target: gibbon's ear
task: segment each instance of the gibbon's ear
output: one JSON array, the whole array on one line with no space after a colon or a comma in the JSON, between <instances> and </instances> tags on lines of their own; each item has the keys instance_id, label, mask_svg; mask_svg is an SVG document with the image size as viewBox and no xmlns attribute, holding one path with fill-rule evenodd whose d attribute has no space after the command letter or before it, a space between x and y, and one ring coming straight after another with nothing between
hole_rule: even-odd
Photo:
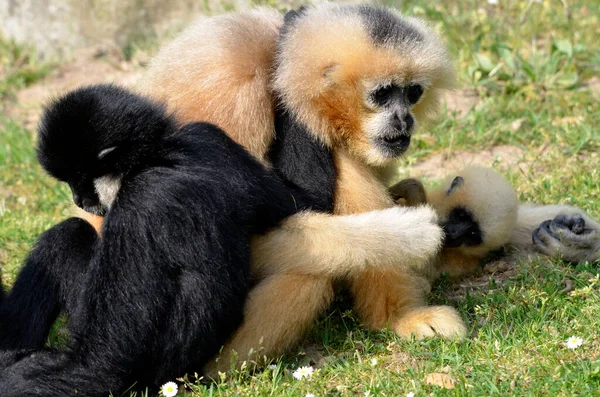
<instances>
[{"instance_id":1,"label":"gibbon's ear","mask_svg":"<svg viewBox=\"0 0 600 397\"><path fill-rule=\"evenodd\" d=\"M447 196L449 196L464 184L464 178L460 176L456 176L456 177L452 182L449 188L446 193Z\"/></svg>"},{"instance_id":2,"label":"gibbon's ear","mask_svg":"<svg viewBox=\"0 0 600 397\"><path fill-rule=\"evenodd\" d=\"M337 70L338 70L340 65L336 63L330 65L328 65L324 68L321 74L325 81L327 85L335 83L335 74Z\"/></svg>"}]
</instances>

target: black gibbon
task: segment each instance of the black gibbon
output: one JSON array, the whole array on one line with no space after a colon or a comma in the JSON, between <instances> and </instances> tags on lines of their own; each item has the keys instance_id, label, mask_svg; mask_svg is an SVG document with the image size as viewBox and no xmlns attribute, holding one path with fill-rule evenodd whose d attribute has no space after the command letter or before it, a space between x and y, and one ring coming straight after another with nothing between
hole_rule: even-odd
<instances>
[{"instance_id":1,"label":"black gibbon","mask_svg":"<svg viewBox=\"0 0 600 397\"><path fill-rule=\"evenodd\" d=\"M153 387L188 372L201 371L205 363L214 356L242 321L244 304L250 287L250 234L262 234L305 205L302 192L286 188L279 178L214 125L203 123L188 124L180 128L162 107L138 95L108 84L79 89L56 100L44 110L37 149L39 162L50 175L70 185L75 203L86 211L103 217L101 239L90 224L78 218L70 218L41 235L10 293L3 300L0 323L0 395L5 396L97 396L121 392L137 382L136 387ZM58 312L64 309L69 315L70 343L65 351L26 351L39 348Z\"/></svg>"},{"instance_id":2,"label":"black gibbon","mask_svg":"<svg viewBox=\"0 0 600 397\"><path fill-rule=\"evenodd\" d=\"M441 93L454 84L454 69L442 41L425 22L386 8L325 3L287 14L286 20L277 12L267 9L201 19L161 50L153 60L141 88L152 97L164 102L184 122L207 120L222 126L227 133L260 160L278 169L293 157L302 158L302 151L291 152L279 159L270 154L277 125L301 129L330 149L334 158L336 174L333 215L305 213L290 217L277 229L252 240L253 273L261 280L252 290L246 307L244 323L225 347L218 363L211 370L229 368L231 350L237 351L239 361L251 358L250 351L270 357L283 352L300 339L320 311L328 306L333 296L333 279L342 278L348 282L361 320L370 329L389 328L402 336L438 334L449 338L466 336L466 327L455 309L446 306L426 307L420 276L405 270L426 267L440 248L442 231L431 207L395 208L401 212L389 213L396 206L378 175L378 169L400 157L409 146L411 134L434 113ZM287 176L294 184L300 176L292 171Z\"/></svg>"}]
</instances>

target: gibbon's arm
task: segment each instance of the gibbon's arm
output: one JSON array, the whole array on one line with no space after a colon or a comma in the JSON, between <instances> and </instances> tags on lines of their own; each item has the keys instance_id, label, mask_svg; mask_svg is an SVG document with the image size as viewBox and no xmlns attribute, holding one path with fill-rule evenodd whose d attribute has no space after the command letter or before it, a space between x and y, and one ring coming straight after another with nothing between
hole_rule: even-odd
<instances>
[{"instance_id":1,"label":"gibbon's arm","mask_svg":"<svg viewBox=\"0 0 600 397\"><path fill-rule=\"evenodd\" d=\"M346 216L334 216L309 212L298 214L285 220L282 226L262 236L253 237L252 250L253 269L259 277L278 273L299 273L340 277L370 267L397 269L402 268L417 268L424 265L440 249L443 231L436 225L437 217L431 207L423 206L415 208L405 208L399 207Z\"/></svg>"},{"instance_id":2,"label":"gibbon's arm","mask_svg":"<svg viewBox=\"0 0 600 397\"><path fill-rule=\"evenodd\" d=\"M511 235L510 244L520 249L536 250L551 257L559 257L570 262L596 261L600 259L600 224L579 208L565 205L542 205L522 204L519 209L516 227Z\"/></svg>"}]
</instances>

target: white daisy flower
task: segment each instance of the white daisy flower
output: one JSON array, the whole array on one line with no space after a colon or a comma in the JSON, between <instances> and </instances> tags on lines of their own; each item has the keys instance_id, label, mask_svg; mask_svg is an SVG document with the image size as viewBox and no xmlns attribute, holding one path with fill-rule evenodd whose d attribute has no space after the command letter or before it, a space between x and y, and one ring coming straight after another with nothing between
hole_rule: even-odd
<instances>
[{"instance_id":1,"label":"white daisy flower","mask_svg":"<svg viewBox=\"0 0 600 397\"><path fill-rule=\"evenodd\" d=\"M568 338L565 344L568 349L575 349L582 345L583 343L583 339L579 337L573 337L575 336Z\"/></svg>"},{"instance_id":2,"label":"white daisy flower","mask_svg":"<svg viewBox=\"0 0 600 397\"><path fill-rule=\"evenodd\" d=\"M315 370L310 366L303 366L305 367L300 367L295 371L293 373L293 377L299 380L300 379L307 377L305 378L310 378Z\"/></svg>"},{"instance_id":3,"label":"white daisy flower","mask_svg":"<svg viewBox=\"0 0 600 397\"><path fill-rule=\"evenodd\" d=\"M494 5L498 4L498 0L487 0L488 4Z\"/></svg>"},{"instance_id":4,"label":"white daisy flower","mask_svg":"<svg viewBox=\"0 0 600 397\"><path fill-rule=\"evenodd\" d=\"M307 393L305 397L315 397L315 395L311 393Z\"/></svg>"},{"instance_id":5,"label":"white daisy flower","mask_svg":"<svg viewBox=\"0 0 600 397\"><path fill-rule=\"evenodd\" d=\"M376 366L378 364L378 360L375 358L373 358L370 360L371 366Z\"/></svg>"},{"instance_id":6,"label":"white daisy flower","mask_svg":"<svg viewBox=\"0 0 600 397\"><path fill-rule=\"evenodd\" d=\"M273 371L277 369L277 365L275 364L271 364L269 365L268 365L267 369L268 367L268 369Z\"/></svg>"},{"instance_id":7,"label":"white daisy flower","mask_svg":"<svg viewBox=\"0 0 600 397\"><path fill-rule=\"evenodd\" d=\"M414 392L410 392L408 393L407 393L406 397L414 397L415 395L415 393Z\"/></svg>"},{"instance_id":8,"label":"white daisy flower","mask_svg":"<svg viewBox=\"0 0 600 397\"><path fill-rule=\"evenodd\" d=\"M172 382L168 382L161 386L161 394L165 397L173 397L177 394L178 390L178 387L176 383Z\"/></svg>"}]
</instances>

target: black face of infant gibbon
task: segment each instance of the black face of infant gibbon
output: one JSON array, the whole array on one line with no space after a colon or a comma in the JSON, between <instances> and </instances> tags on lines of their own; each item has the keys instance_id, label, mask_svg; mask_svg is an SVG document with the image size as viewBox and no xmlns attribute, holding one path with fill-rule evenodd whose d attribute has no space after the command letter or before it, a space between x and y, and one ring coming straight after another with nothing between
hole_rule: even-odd
<instances>
[{"instance_id":1,"label":"black face of infant gibbon","mask_svg":"<svg viewBox=\"0 0 600 397\"><path fill-rule=\"evenodd\" d=\"M464 207L455 207L448 215L448 217L442 225L445 234L444 247L450 248L464 246L476 246L483 243L483 235L478 223L474 219L473 215Z\"/></svg>"},{"instance_id":2,"label":"black face of infant gibbon","mask_svg":"<svg viewBox=\"0 0 600 397\"><path fill-rule=\"evenodd\" d=\"M159 105L148 102L137 101L133 95L117 87L97 86L67 96L46 110L39 132L38 159L47 172L57 179L69 184L75 204L87 212L98 215L105 215L120 187L121 176L143 162L160 137L175 130L169 119L155 116L164 112ZM126 112L117 112L119 108L126 109ZM137 117L129 117L134 113Z\"/></svg>"}]
</instances>

